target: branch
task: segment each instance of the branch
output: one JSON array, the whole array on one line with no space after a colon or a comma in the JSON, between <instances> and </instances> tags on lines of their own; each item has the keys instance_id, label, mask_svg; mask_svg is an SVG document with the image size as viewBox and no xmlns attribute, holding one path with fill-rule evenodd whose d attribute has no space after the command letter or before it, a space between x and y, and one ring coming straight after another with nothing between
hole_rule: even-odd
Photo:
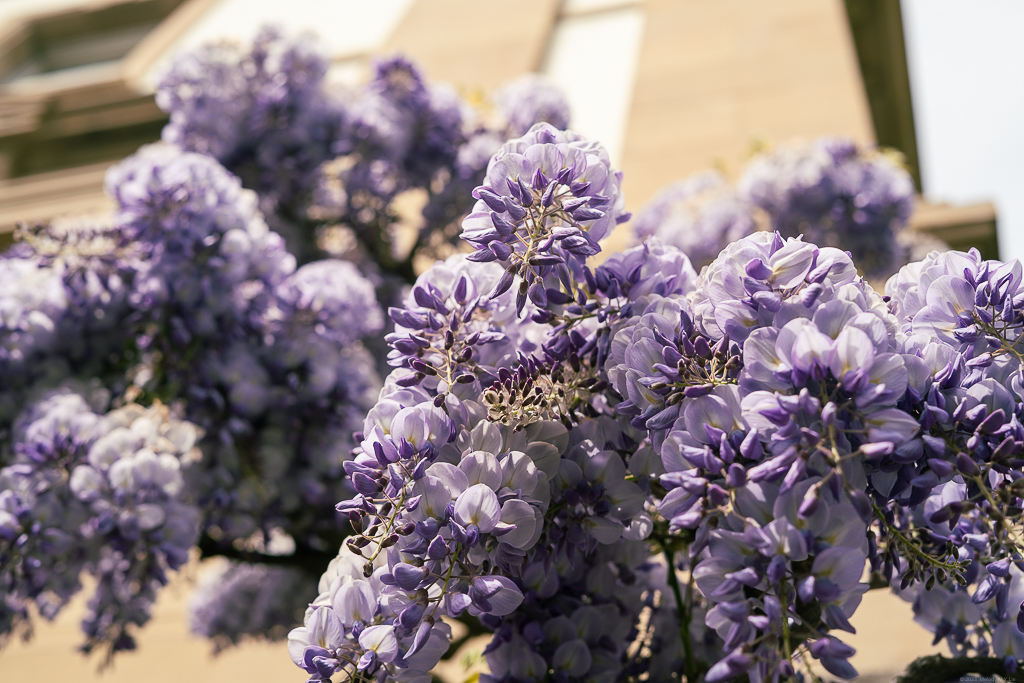
<instances>
[{"instance_id":1,"label":"branch","mask_svg":"<svg viewBox=\"0 0 1024 683\"><path fill-rule=\"evenodd\" d=\"M471 639L483 635L493 635L493 631L485 627L474 617L465 614L454 619L466 627L467 631L465 635L452 641L441 660L448 661L453 657L463 645Z\"/></svg>"},{"instance_id":2,"label":"branch","mask_svg":"<svg viewBox=\"0 0 1024 683\"><path fill-rule=\"evenodd\" d=\"M1005 680L1019 683L1024 681L1020 673L1007 673L1002 659L979 657L949 658L938 655L931 655L914 660L902 675L897 678L894 683L939 683L949 681L959 681L970 675L979 676L989 676L998 675Z\"/></svg>"},{"instance_id":3,"label":"branch","mask_svg":"<svg viewBox=\"0 0 1024 683\"><path fill-rule=\"evenodd\" d=\"M204 535L198 545L202 558L220 556L239 561L275 566L291 567L302 570L318 577L325 572L331 560L335 557L337 553L329 553L298 544L294 553L290 555L270 555L257 552L241 550L229 545L223 545Z\"/></svg>"},{"instance_id":4,"label":"branch","mask_svg":"<svg viewBox=\"0 0 1024 683\"><path fill-rule=\"evenodd\" d=\"M686 676L687 683L694 683L697 679L696 663L693 654L689 630L691 615L688 609L688 604L684 601L676 572L675 555L665 544L661 545L667 564L667 580L673 594L676 604L679 623L679 634L684 647Z\"/></svg>"}]
</instances>

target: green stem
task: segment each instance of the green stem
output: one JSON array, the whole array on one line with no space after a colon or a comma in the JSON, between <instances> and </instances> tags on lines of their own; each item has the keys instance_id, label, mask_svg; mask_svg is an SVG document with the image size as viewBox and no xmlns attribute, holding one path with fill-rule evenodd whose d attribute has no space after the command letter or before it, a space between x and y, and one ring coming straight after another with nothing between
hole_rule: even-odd
<instances>
[{"instance_id":1,"label":"green stem","mask_svg":"<svg viewBox=\"0 0 1024 683\"><path fill-rule=\"evenodd\" d=\"M951 574L961 571L963 568L959 562L947 562L936 558L924 552L912 540L908 538L896 528L888 523L885 518L883 511L872 500L872 505L876 517L885 528L887 533L898 540L904 549L908 550L930 565L943 569Z\"/></svg>"},{"instance_id":2,"label":"green stem","mask_svg":"<svg viewBox=\"0 0 1024 683\"><path fill-rule=\"evenodd\" d=\"M674 560L674 552L668 549L665 544L661 544L664 555L668 564L667 579L674 596L679 616L679 628L685 654L686 679L688 683L696 682L696 668L689 631L689 627L692 616L687 604L684 600L676 572ZM693 590L688 587L688 593Z\"/></svg>"},{"instance_id":3,"label":"green stem","mask_svg":"<svg viewBox=\"0 0 1024 683\"><path fill-rule=\"evenodd\" d=\"M999 513L999 504L993 497L988 488L986 479L988 470L983 474L972 477L972 479L992 508L992 509ZM1015 549L1021 549L1024 545L1017 536L1008 518L1004 515L997 522L1005 531L1007 538ZM996 521L994 517L993 521Z\"/></svg>"},{"instance_id":4,"label":"green stem","mask_svg":"<svg viewBox=\"0 0 1024 683\"><path fill-rule=\"evenodd\" d=\"M785 660L792 661L792 655L790 639L789 622L789 608L786 600L785 585L784 583L779 594L780 607L782 613L781 624L783 632L783 647Z\"/></svg>"}]
</instances>

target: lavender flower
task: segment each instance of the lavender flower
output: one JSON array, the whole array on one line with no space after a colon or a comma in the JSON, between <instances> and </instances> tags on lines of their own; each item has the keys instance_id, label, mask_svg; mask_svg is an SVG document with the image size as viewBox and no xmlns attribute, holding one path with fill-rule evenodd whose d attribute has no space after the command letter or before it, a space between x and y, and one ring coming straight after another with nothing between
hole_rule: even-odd
<instances>
[{"instance_id":1,"label":"lavender flower","mask_svg":"<svg viewBox=\"0 0 1024 683\"><path fill-rule=\"evenodd\" d=\"M9 288L5 287L0 302L3 326L0 330L0 353L5 366L16 367L47 351L53 343L57 323L64 314L68 305L66 292L63 286L61 268L44 265L29 259L5 258L0 261L0 277L6 283L12 283Z\"/></svg>"},{"instance_id":2,"label":"lavender flower","mask_svg":"<svg viewBox=\"0 0 1024 683\"><path fill-rule=\"evenodd\" d=\"M405 144L399 163L405 181L410 187L428 186L437 170L452 163L457 152L464 114L464 106L453 89L448 86L438 85L429 86L417 67L403 56L379 61L375 66L375 73L367 91L376 95L395 108L401 118Z\"/></svg>"},{"instance_id":3,"label":"lavender flower","mask_svg":"<svg viewBox=\"0 0 1024 683\"><path fill-rule=\"evenodd\" d=\"M720 174L710 171L695 175L664 188L640 211L632 223L634 232L639 239L644 240L654 236L684 252L698 270L713 261L726 246L758 229L753 206L736 195Z\"/></svg>"},{"instance_id":4,"label":"lavender flower","mask_svg":"<svg viewBox=\"0 0 1024 683\"><path fill-rule=\"evenodd\" d=\"M194 548L236 559L204 580L191 609L193 628L222 648L251 637L287 637L290 656L311 679L426 681L452 639L442 617L474 620L494 634L487 651L490 683L687 679L773 681L793 678L812 661L837 678L856 677L844 635L868 585L890 585L955 656L996 656L1011 673L1024 653L1021 516L1024 482L1024 268L966 253L932 251L891 277L884 297L857 274L890 270L900 257L889 242L910 195L898 170L839 141L753 164L739 200L711 175L684 182L637 222L646 242L593 266L586 262L622 214L621 178L600 146L543 122L501 146L503 130L478 125L452 90L430 83L408 59L388 58L343 108L324 93L322 59L267 32L249 52L209 51L197 62L181 62L163 97L175 113L167 135L198 153L167 144L146 148L109 173L108 186L117 208L113 223L25 227L0 269L18 284L0 298L0 590L0 635L28 631L31 607L51 619L77 590L83 570L98 578L85 627L87 648L128 649L161 588ZM277 227L310 237L319 220L352 237L354 263L290 253ZM428 208L410 256L395 254L385 237L395 226L399 194L425 190ZM506 126L562 112L551 92L535 83L510 87ZM478 202L461 227L474 252L447 257L415 277L413 257L446 252L472 195ZM680 215L710 234L684 246L704 266L699 277L669 228ZM375 287L388 299L387 378L380 382L370 340L385 324ZM768 210L778 230L723 237L752 230L751 202ZM872 236L879 259L833 236ZM823 244L783 234L796 226Z\"/></svg>"},{"instance_id":5,"label":"lavender flower","mask_svg":"<svg viewBox=\"0 0 1024 683\"><path fill-rule=\"evenodd\" d=\"M298 322L311 328L313 333L336 343L344 345L380 330L383 325L383 315L377 303L373 287L351 263L338 260L323 260L302 267L280 284L277 295L281 305L294 309L288 314Z\"/></svg>"},{"instance_id":6,"label":"lavender flower","mask_svg":"<svg viewBox=\"0 0 1024 683\"><path fill-rule=\"evenodd\" d=\"M547 124L537 124L523 137L506 143L491 161L484 184L473 192L479 199L472 212L463 223L462 237L478 249L470 258L482 262L509 262L508 275L520 277L519 301L525 303L527 292L540 307L544 304L542 278L550 272L558 272L569 285L569 296L575 297L575 287L571 286L571 271L557 270L557 266L568 267L600 251L597 241L607 235L613 225L629 218L622 211L623 198L619 191L620 175L611 169L607 154L599 145L587 142L571 131L562 132Z\"/></svg>"},{"instance_id":7,"label":"lavender flower","mask_svg":"<svg viewBox=\"0 0 1024 683\"><path fill-rule=\"evenodd\" d=\"M272 640L283 640L290 629L301 620L308 601L304 594L308 581L303 572L294 568L226 562L202 577L190 601L189 624L193 633L212 640L217 652L248 638L266 638Z\"/></svg>"},{"instance_id":8,"label":"lavender flower","mask_svg":"<svg viewBox=\"0 0 1024 683\"><path fill-rule=\"evenodd\" d=\"M627 655L633 625L638 622L640 614L653 603L653 593L644 594L657 585L656 570L644 563L646 553L643 543L632 541L610 546L600 546L586 564L574 563L564 556L557 558L546 570L543 562L532 563L522 573L527 589L527 598L522 608L504 619L486 653L490 674L480 678L485 681L543 680L549 670L564 680L614 680L626 673L639 674L645 665Z\"/></svg>"},{"instance_id":9,"label":"lavender flower","mask_svg":"<svg viewBox=\"0 0 1024 683\"><path fill-rule=\"evenodd\" d=\"M773 228L787 237L804 236L808 241L849 251L861 271L872 278L887 275L899 265L899 255L895 236L904 226L912 210L913 184L908 173L887 157L859 150L851 140L823 138L808 144L783 147L773 153L757 158L748 166L738 184L739 193L744 199L768 212Z\"/></svg>"},{"instance_id":10,"label":"lavender flower","mask_svg":"<svg viewBox=\"0 0 1024 683\"><path fill-rule=\"evenodd\" d=\"M34 601L44 616L51 619L79 587L78 575L84 569L99 579L83 628L87 637L84 649L104 647L111 653L135 647L130 628L147 622L156 590L167 583L167 571L181 567L197 539L198 512L182 500L185 484L180 470L197 457L194 445L200 435L194 426L171 417L166 407L129 405L100 417L78 394L58 392L29 407L16 426L17 456L13 464L1 470L3 519L0 572L7 597L2 623L5 633L27 617L27 604Z\"/></svg>"},{"instance_id":11,"label":"lavender flower","mask_svg":"<svg viewBox=\"0 0 1024 683\"><path fill-rule=\"evenodd\" d=\"M542 76L530 73L522 76L502 86L494 95L494 102L498 111L506 122L506 138L514 138L523 136L537 123L547 123L560 130L568 129L571 116L569 106L562 91Z\"/></svg>"},{"instance_id":12,"label":"lavender flower","mask_svg":"<svg viewBox=\"0 0 1024 683\"><path fill-rule=\"evenodd\" d=\"M440 192L431 191L429 200L423 211L424 222L421 228L419 242L421 251L445 257L449 254L440 245L457 242L461 222L471 210L476 199L471 192L483 183L490 159L501 147L505 139L523 136L534 124L545 122L563 130L569 127L569 109L562 92L539 76L530 74L508 83L495 93L494 101L501 118L495 125L478 125L461 142L453 162L444 173L448 179Z\"/></svg>"},{"instance_id":13,"label":"lavender flower","mask_svg":"<svg viewBox=\"0 0 1024 683\"><path fill-rule=\"evenodd\" d=\"M247 53L230 44L212 44L182 55L163 76L156 92L157 104L170 114L170 122L162 134L163 140L186 150L212 155L273 205L290 210L308 192L320 165L330 159L331 146L339 137L345 111L322 87L329 62L316 40L308 36L288 41L278 30L266 27L257 35Z\"/></svg>"}]
</instances>

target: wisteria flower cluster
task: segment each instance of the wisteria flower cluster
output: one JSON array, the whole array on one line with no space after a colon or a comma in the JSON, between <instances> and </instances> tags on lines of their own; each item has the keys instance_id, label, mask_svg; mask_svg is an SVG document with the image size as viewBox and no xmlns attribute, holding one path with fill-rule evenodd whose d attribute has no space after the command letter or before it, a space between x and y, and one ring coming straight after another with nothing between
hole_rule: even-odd
<instances>
[{"instance_id":1,"label":"wisteria flower cluster","mask_svg":"<svg viewBox=\"0 0 1024 683\"><path fill-rule=\"evenodd\" d=\"M211 158L165 145L146 148L108 173L108 189L119 208L111 225L57 225L23 230L22 239L0 262L13 275L6 296L3 423L5 491L18 492L8 511L18 522L0 542L0 571L10 586L4 634L25 623L30 600L50 619L78 587L78 574L85 570L100 578L92 617L86 623L87 647L132 648L131 627L143 624L168 570L182 566L197 543L208 552L229 552L258 558L276 536L301 549L325 548L343 539L330 503L347 492L342 464L349 456L349 439L379 387L372 358L358 340L384 325L373 287L348 261L324 260L295 269L295 259L262 220L255 195ZM188 466L160 473L171 465L160 446L158 460L139 459L141 488L130 512L118 512L135 494L127 454L121 465L85 459L108 438L94 433L92 407L111 403L160 406L166 420L189 420L195 446L182 447ZM62 559L42 573L27 570L43 553L58 552ZM74 400L44 398L54 391L74 391ZM296 618L294 603L278 617L286 625ZM146 481L162 486L162 498ZM67 541L89 537L89 545ZM35 445L45 437L56 445Z\"/></svg>"},{"instance_id":2,"label":"wisteria flower cluster","mask_svg":"<svg viewBox=\"0 0 1024 683\"><path fill-rule=\"evenodd\" d=\"M569 130L564 98L538 77L522 79L494 96L498 122L484 122L449 88L429 82L401 56L380 61L366 87L345 94L326 87L327 63L315 49L267 31L248 49L214 46L178 61L162 84L158 101L172 114L164 142L141 149L107 175L115 216L22 228L0 267L0 637L29 630L31 612L53 619L91 573L98 581L85 624L85 649L128 650L170 573L195 556L224 556L204 576L190 608L191 627L221 649L250 637L280 639L308 679L424 683L452 645L453 619L490 634L482 683L773 682L856 678L845 634L867 589L892 588L954 657L929 662L929 671L1013 674L1024 657L1024 347L1024 268L983 258L976 252L932 251L898 270L879 293L863 278L893 271L908 247L894 236L906 221L912 186L894 163L835 139L753 162L735 191L718 175L702 175L667 189L633 224L642 243L622 253L603 255L601 241L627 218L621 175L602 146ZM400 197L413 190L426 198L410 254L392 251ZM417 275L412 259L445 255ZM357 248L326 248L343 232Z\"/></svg>"},{"instance_id":3,"label":"wisteria flower cluster","mask_svg":"<svg viewBox=\"0 0 1024 683\"><path fill-rule=\"evenodd\" d=\"M156 94L157 104L170 114L170 122L163 131L163 140L184 149L214 156L271 205L293 206L312 185L319 166L331 158L331 144L337 139L344 121L341 107L322 86L329 62L311 35L288 41L278 30L266 27L256 37L247 53L234 43L213 43L181 55L164 75Z\"/></svg>"},{"instance_id":4,"label":"wisteria flower cluster","mask_svg":"<svg viewBox=\"0 0 1024 683\"><path fill-rule=\"evenodd\" d=\"M376 62L370 82L353 92L330 85L326 77L330 60L313 35L290 39L269 26L247 47L231 44L213 44L179 58L164 76L157 90L157 103L171 116L162 138L187 150L212 155L260 196L260 206L274 230L283 235L301 264L331 253L369 260L379 276L396 275L410 282L414 279L413 261L418 253L433 255L451 253L459 222L472 206L471 192L481 181L488 161L507 138L520 136L535 123L545 121L562 130L568 126L570 113L563 93L538 75L525 76L494 92L495 117L484 116L446 84L429 83L417 66L400 55ZM404 253L392 247L400 217L392 205L398 196L411 191L426 192L427 200L411 247Z\"/></svg>"},{"instance_id":5,"label":"wisteria flower cluster","mask_svg":"<svg viewBox=\"0 0 1024 683\"><path fill-rule=\"evenodd\" d=\"M479 201L464 222L462 237L477 249L468 259L479 262L509 262L505 274L489 297L500 295L511 286L514 278L518 277L517 313L521 313L528 296L537 306L544 307L547 302L545 276L550 274L564 284L569 297L575 297L574 271L578 272L586 258L600 252L598 241L607 235L615 224L628 220L629 214L623 211L624 198L620 191L621 173L612 170L606 150L569 131L561 132L549 124L538 124L523 136L506 144L491 160L484 183L473 192Z\"/></svg>"},{"instance_id":6,"label":"wisteria flower cluster","mask_svg":"<svg viewBox=\"0 0 1024 683\"><path fill-rule=\"evenodd\" d=\"M658 193L638 214L631 224L635 234L641 241L655 236L662 242L676 247L685 253L697 269L711 263L726 246L756 231L758 227L755 207L743 200L719 172L707 171L669 185Z\"/></svg>"},{"instance_id":7,"label":"wisteria flower cluster","mask_svg":"<svg viewBox=\"0 0 1024 683\"><path fill-rule=\"evenodd\" d=\"M83 626L87 639L84 650L108 644L115 649L133 649L135 641L127 626L144 624L158 589L167 583L167 572L183 566L199 534L199 511L185 500L185 471L199 456L195 445L201 433L194 425L174 418L166 407L158 404L147 409L133 403L100 415L77 393L58 390L32 405L15 424L17 451L13 462L0 470L0 535L3 561L0 576L5 596L0 621L5 633L27 620L29 605L34 603L44 617L52 618L80 587L79 576L84 570L96 575L97 585Z\"/></svg>"},{"instance_id":8,"label":"wisteria flower cluster","mask_svg":"<svg viewBox=\"0 0 1024 683\"><path fill-rule=\"evenodd\" d=\"M546 122L561 130L567 129L570 123L571 113L562 91L539 74L526 74L508 83L496 92L494 96L495 106L505 121L506 131L509 137L519 137L525 134L536 122Z\"/></svg>"},{"instance_id":9,"label":"wisteria flower cluster","mask_svg":"<svg viewBox=\"0 0 1024 683\"><path fill-rule=\"evenodd\" d=\"M21 468L26 432L17 425L49 407L50 395L71 392L96 412L152 405L197 433L169 497L184 507L174 518L190 529L156 551L135 551L117 538L88 531L90 509L125 494L102 467L72 475L71 454L45 473L5 479L1 490L19 492L9 511L16 520L0 541L0 575L11 590L0 634L30 630L29 603L50 619L77 589L82 571L100 578L94 616L85 626L88 650L133 648L132 630L146 622L157 591L197 544L202 555L226 555L233 564L208 579L192 605L191 626L221 647L252 637L282 638L306 608L306 594L348 533L345 518L332 505L355 490L343 467L357 443L351 439L376 401L386 360L372 339L386 324L377 296L390 297L409 272L392 258L341 260L310 246L325 185L341 181L342 221L378 230L366 238L377 247L388 247L393 200L405 190L428 187L439 215L424 209L425 235L434 234L469 211L472 191L509 127L532 125L534 116L550 116L564 127L569 113L558 91L539 79L523 81L501 96L501 121L485 127L449 87L428 84L415 65L400 56L379 62L369 85L355 93L331 90L325 83L328 61L315 44L267 29L246 49L220 43L180 57L163 81L156 99L172 115L162 143L145 147L107 173L106 190L116 206L113 218L82 218L20 228L16 243L0 260L0 467ZM51 571L34 572L48 552L61 555ZM164 528L151 506L144 530ZM25 517L45 487L38 519ZM65 542L81 535L93 539L90 546ZM77 495L87 484L89 500Z\"/></svg>"},{"instance_id":10,"label":"wisteria flower cluster","mask_svg":"<svg viewBox=\"0 0 1024 683\"><path fill-rule=\"evenodd\" d=\"M869 277L883 277L893 272L899 265L900 252L896 238L911 214L914 188L911 176L890 157L875 151L861 150L850 140L838 138L822 138L810 143L785 146L753 160L738 181L738 190L743 198L767 211L771 217L772 228L787 237L802 235L809 241L825 246L838 247L850 252L861 271Z\"/></svg>"},{"instance_id":11,"label":"wisteria flower cluster","mask_svg":"<svg viewBox=\"0 0 1024 683\"><path fill-rule=\"evenodd\" d=\"M793 143L753 158L733 186L717 171L702 172L666 187L641 210L633 224L635 236L642 241L653 235L685 252L698 269L708 264L729 244L759 229L770 228L785 237L801 236L809 242L849 251L860 273L874 281L882 281L905 264L924 258L930 251L948 249L942 242L915 230L904 230L913 208L914 181L890 153L862 148L849 139L825 137L806 143Z\"/></svg>"},{"instance_id":12,"label":"wisteria flower cluster","mask_svg":"<svg viewBox=\"0 0 1024 683\"><path fill-rule=\"evenodd\" d=\"M391 309L391 376L366 420L355 460L345 465L357 494L338 504L354 530L289 644L292 659L315 680L426 680L424 662L435 663L449 633L440 618L472 615L495 634L487 653L490 681L620 681L684 675L687 680L816 680L820 670L844 679L857 676L843 634L869 585L892 585L960 656L997 656L1002 671L1014 672L1023 640L1012 603L1019 552L1017 402L1021 316L1014 309L1021 265L981 261L977 254L934 253L894 275L884 296L867 285L847 251L759 231L726 246L698 277L684 253L653 238L592 270L584 260L617 213L618 186L592 181L618 178L597 146L540 124L496 153L463 233L477 251L440 263L420 277L403 307Z\"/></svg>"}]
</instances>

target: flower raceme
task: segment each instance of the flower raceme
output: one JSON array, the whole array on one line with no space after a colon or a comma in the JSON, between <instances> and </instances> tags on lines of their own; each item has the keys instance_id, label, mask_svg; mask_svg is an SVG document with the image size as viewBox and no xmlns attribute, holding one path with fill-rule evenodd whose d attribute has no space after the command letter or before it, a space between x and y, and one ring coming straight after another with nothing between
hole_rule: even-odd
<instances>
[{"instance_id":1,"label":"flower raceme","mask_svg":"<svg viewBox=\"0 0 1024 683\"><path fill-rule=\"evenodd\" d=\"M132 629L146 622L156 592L197 543L227 549L243 544L334 544L342 540L331 503L350 492L342 465L352 447L350 433L359 427L380 386L372 359L359 340L384 325L373 286L351 263L328 259L295 269L295 259L262 219L256 197L212 158L165 145L149 146L110 171L107 185L118 209L112 225L46 226L23 230L22 240L0 259L0 270L19 274L4 298L10 313L1 334L5 350L0 422L4 484L6 519L0 547L0 572L12 598L0 624L3 635L26 625L31 600L50 619L79 587L78 576L84 570L100 578L94 614L86 624L89 648L123 649L133 647ZM118 415L135 403L164 404L168 420L194 423L197 456L190 445L159 496L153 486L144 486L130 512L118 509L136 493L130 482L171 475L169 456L151 447L154 455L79 466L93 436L80 424L118 405ZM285 598L259 615L249 602L251 622L280 630L295 623L294 602ZM214 613L222 600L202 609L204 626L237 630L247 617ZM160 435L153 417L131 427L147 438ZM61 571L36 571L33 564L52 554ZM47 399L52 392L69 392L79 399ZM56 415L82 413L65 425ZM135 550L149 554L146 562L136 561ZM128 440L117 448L139 449ZM85 536L89 543L66 542Z\"/></svg>"},{"instance_id":2,"label":"flower raceme","mask_svg":"<svg viewBox=\"0 0 1024 683\"><path fill-rule=\"evenodd\" d=\"M856 265L869 277L876 278L888 276L906 261L900 261L903 249L901 235L911 212L914 189L912 178L892 156L877 151L860 149L852 140L824 137L808 143L791 144L755 158L744 171L737 184L738 193L743 200L766 211L770 218L772 228L786 237L801 236L821 246L837 247L851 252Z\"/></svg>"},{"instance_id":3,"label":"flower raceme","mask_svg":"<svg viewBox=\"0 0 1024 683\"><path fill-rule=\"evenodd\" d=\"M492 122L447 84L430 83L417 65L399 55L376 61L369 82L352 92L339 89L328 76L329 54L313 35L287 37L274 27L265 27L246 48L230 43L215 43L181 55L161 78L155 100L171 117L161 136L165 142L213 157L259 194L260 206L274 231L282 235L301 264L329 253L364 254L386 273L413 280L411 262L417 251L433 253L450 246L458 234L457 225L475 201L470 193L483 177L488 160L507 138L522 136L533 124L546 121L560 131L568 127L570 112L563 92L537 75L517 79L498 90L492 98L497 115ZM393 201L409 190L428 194L415 244L407 257L392 252L390 232L398 218ZM340 245L322 241L325 229L346 234Z\"/></svg>"},{"instance_id":4,"label":"flower raceme","mask_svg":"<svg viewBox=\"0 0 1024 683\"><path fill-rule=\"evenodd\" d=\"M378 345L362 344L386 324L376 298L393 298L397 279L413 279L413 254L397 265L389 250L394 197L413 188L429 190L420 237L430 249L447 247L491 156L512 129L516 136L544 117L562 129L569 118L564 96L538 79L520 83L500 94L501 122L484 122L447 86L429 83L415 65L400 56L380 61L368 85L352 93L333 92L324 79L329 61L310 40L288 40L275 30L264 30L249 46L211 45L177 59L158 87L157 101L172 116L161 144L148 146L109 171L106 186L116 208L112 220L78 219L19 229L18 241L0 259L0 467L21 467L22 433L14 425L50 392L67 390L83 397L92 410L162 401L177 419L188 419L204 432L197 445L203 455L182 468L181 502L198 510L198 544L203 554L224 554L241 561L213 578L193 605L192 624L220 647L248 636L273 636L298 618L294 598L327 561L346 536L332 504L355 490L342 465L352 458L353 438L380 392ZM114 548L100 560L60 540L82 534L85 512L30 522L28 510L37 503L6 497L9 490L53 484L55 493L43 497L44 509L73 498L69 479L53 475L5 480L5 531L0 542L0 576L17 577L32 569L29 582L16 588L0 625L0 636L28 626L29 601L50 619L77 589L82 568L98 576L118 568L123 547ZM120 595L117 615L102 608L88 645L116 650L132 646L131 629L144 621L158 583L133 577L104 583L108 602ZM335 218L350 228L362 250L349 261L323 259L316 230ZM483 365L514 357L521 340L470 344ZM501 499L505 518L527 529L527 505ZM34 572L34 562L54 555L66 572ZM260 562L320 565L308 573L264 565ZM83 473L75 484L100 485ZM136 579L146 590L125 593ZM543 338L524 323L524 335Z\"/></svg>"},{"instance_id":5,"label":"flower raceme","mask_svg":"<svg viewBox=\"0 0 1024 683\"><path fill-rule=\"evenodd\" d=\"M288 634L288 653L311 680L425 681L451 643L450 619L473 620L494 635L485 652L488 683L669 680L814 680L807 667L854 678L845 633L868 585L892 587L956 656L996 656L1011 673L1024 653L1022 499L1024 275L1020 264L983 260L978 252L935 252L901 269L878 293L860 275L883 267L831 238L832 227L899 225L904 206L898 173L835 142L818 151L819 180L763 163L739 195L721 198L721 216L705 224L717 243L699 248L659 228L637 247L588 264L614 225L626 218L620 177L601 146L564 129L565 112L541 83L521 83L501 96L524 104L496 129L469 126L458 101L401 57L383 61L356 100L327 116L336 103L322 96L323 61L266 33L253 48L245 78L226 69L178 69L160 97L175 112L167 144L145 149L112 171L107 182L117 208L113 226L80 228L36 227L0 260L0 274L18 283L0 292L0 582L6 591L0 633L24 627L31 605L51 619L76 591L82 570L100 578L86 626L89 647L130 648L132 629L146 620L156 591L194 546L237 559L203 583L192 611L193 628L225 646L249 635L280 633L304 607L303 625ZM391 200L406 188L430 186L426 223L449 226L463 213L455 194L476 200L461 229L473 251L436 262L387 307L387 378L377 379L368 337L383 329L388 260L363 264L293 255L281 234L318 177L323 136L331 137L342 215L362 237L387 227ZM308 606L294 604L306 580L299 571L268 566L323 555L327 567ZM751 205L799 217L769 233L748 231ZM262 153L237 129L276 130ZM811 207L815 188L826 187L843 201ZM788 232L806 222L822 235L806 241ZM295 75L285 89L275 74Z\"/></svg>"},{"instance_id":6,"label":"flower raceme","mask_svg":"<svg viewBox=\"0 0 1024 683\"><path fill-rule=\"evenodd\" d=\"M292 657L313 677L376 675L379 680L420 680L405 658L420 656L430 639L448 637L438 617L471 614L496 633L487 651L491 682L625 680L668 667L709 681L797 679L812 660L841 679L857 676L841 636L869 586L861 581L865 568L931 613L922 595L941 590L988 607L926 622L960 654L992 652L983 629L999 627L998 654L1014 662L1013 574L1004 567L1021 560L1016 519L1021 459L1019 331L1024 321L1015 309L1021 266L980 261L976 254L934 254L894 276L884 297L864 282L847 252L761 231L728 245L697 278L685 255L653 239L592 269L553 235L566 224L593 238L606 214L584 221L543 198L574 195L569 175L582 167L571 145L541 125L494 156L476 213L466 220L465 234L478 251L438 264L419 279L404 308L393 309L392 374L366 423L356 458L346 466L359 495L339 504L355 531L338 560L348 568L342 577L327 574L303 628L292 633ZM584 616L597 608L633 630L597 635ZM344 616L330 646L315 643L326 609ZM558 255L550 264L530 261L543 252ZM666 555L660 572L650 552ZM638 605L617 597L638 594Z\"/></svg>"},{"instance_id":7,"label":"flower raceme","mask_svg":"<svg viewBox=\"0 0 1024 683\"><path fill-rule=\"evenodd\" d=\"M543 309L547 301L546 275L552 274L570 290L560 294L575 298L574 274L586 258L600 252L598 241L607 235L615 224L629 219L622 209L624 200L620 192L621 173L612 170L606 150L570 131L561 131L548 124L537 124L522 137L507 143L492 157L484 183L473 192L478 201L463 223L462 237L477 249L469 258L474 261L507 263L506 274L494 291L495 296L510 287L515 276L520 278L516 311L521 312L527 297Z\"/></svg>"},{"instance_id":8,"label":"flower raceme","mask_svg":"<svg viewBox=\"0 0 1024 683\"><path fill-rule=\"evenodd\" d=\"M26 618L28 604L33 600L50 619L79 588L79 573L86 570L96 574L98 581L83 627L88 638L84 650L110 644L115 649L133 648L135 642L128 627L146 623L158 589L167 583L167 572L183 565L198 537L199 511L185 500L183 471L199 456L195 447L200 433L194 425L172 417L165 406L157 405L147 409L133 404L99 415L79 394L58 390L30 407L17 426L21 447L14 463L0 470L0 540L5 554L0 577L6 598L0 620L6 632Z\"/></svg>"},{"instance_id":9,"label":"flower raceme","mask_svg":"<svg viewBox=\"0 0 1024 683\"><path fill-rule=\"evenodd\" d=\"M544 566L543 557L571 559L623 538L642 538L650 528L650 518L643 511L643 491L629 480L620 455L603 448L619 429L612 420L591 435L581 431L573 442L560 421L539 420L519 429L488 420L482 396L486 386L511 386L515 342L543 332L540 324L515 317L513 294L508 291L480 303L477 293L501 276L501 267L456 256L419 279L404 310L391 311L398 325L391 339L395 369L366 421L356 458L345 465L358 496L338 505L356 532L347 542L343 553L349 565L361 556L355 580L367 582L372 606L362 624L346 625L327 655L293 647L293 659L316 678L342 670L386 676L400 671L439 628L441 616L453 617L468 613L495 628L524 601L523 589L513 579L528 562ZM291 642L307 642L322 610L346 612L350 607L325 599L323 590L303 628L293 634ZM397 649L376 649L365 642L363 628L386 628ZM354 595L343 576L334 590ZM550 509L556 495L560 501L556 512Z\"/></svg>"},{"instance_id":10,"label":"flower raceme","mask_svg":"<svg viewBox=\"0 0 1024 683\"><path fill-rule=\"evenodd\" d=\"M913 181L896 154L886 151L861 148L849 139L825 137L806 143L789 144L755 157L741 173L734 186L715 170L702 172L667 186L642 208L633 224L633 233L641 240L654 236L685 251L698 269L712 262L727 245L767 225L786 237L802 236L809 242L850 252L859 271L873 280L882 280L910 261L919 260L932 250L948 250L947 246L919 231L904 229L911 212L914 192Z\"/></svg>"},{"instance_id":11,"label":"flower raceme","mask_svg":"<svg viewBox=\"0 0 1024 683\"><path fill-rule=\"evenodd\" d=\"M731 243L756 231L758 227L753 204L740 198L718 172L706 171L664 187L640 212L632 222L633 231L638 239L645 240L653 236L680 249L690 258L695 268L699 269L715 260L722 249Z\"/></svg>"}]
</instances>

